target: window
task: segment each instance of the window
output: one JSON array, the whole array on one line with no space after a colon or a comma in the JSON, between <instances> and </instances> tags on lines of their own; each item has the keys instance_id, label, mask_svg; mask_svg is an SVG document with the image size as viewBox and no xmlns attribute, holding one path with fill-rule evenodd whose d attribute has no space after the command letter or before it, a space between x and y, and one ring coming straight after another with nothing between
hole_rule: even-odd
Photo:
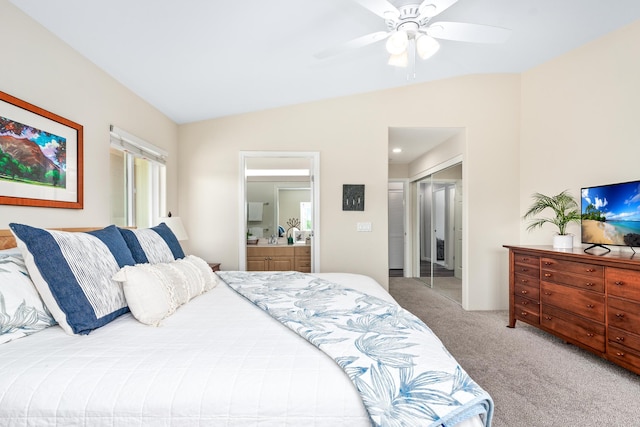
<instances>
[{"instance_id":1,"label":"window","mask_svg":"<svg viewBox=\"0 0 640 427\"><path fill-rule=\"evenodd\" d=\"M157 223L157 219L166 212L166 189L165 164L167 155L165 151L111 125L110 171L111 187L111 223L121 226L133 226L141 228L150 227Z\"/></svg>"},{"instance_id":2,"label":"window","mask_svg":"<svg viewBox=\"0 0 640 427\"><path fill-rule=\"evenodd\" d=\"M307 231L312 230L312 214L311 209L312 205L311 202L300 202L300 229L303 231Z\"/></svg>"}]
</instances>

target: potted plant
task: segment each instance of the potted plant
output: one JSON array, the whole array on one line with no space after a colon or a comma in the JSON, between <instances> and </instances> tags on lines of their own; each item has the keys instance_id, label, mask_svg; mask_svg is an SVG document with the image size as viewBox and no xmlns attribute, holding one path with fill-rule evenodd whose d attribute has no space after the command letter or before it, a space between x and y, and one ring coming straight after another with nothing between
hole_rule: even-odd
<instances>
[{"instance_id":1,"label":"potted plant","mask_svg":"<svg viewBox=\"0 0 640 427\"><path fill-rule=\"evenodd\" d=\"M527 212L524 215L523 219L530 219L531 221L527 228L528 231L541 227L546 223L554 224L558 229L558 233L554 238L553 247L566 249L573 247L573 235L567 234L566 229L569 223L574 222L579 224L581 218L579 206L575 198L566 190L554 196L547 196L540 193L534 193L532 196L534 201ZM551 217L535 217L547 209L551 209L555 215Z\"/></svg>"}]
</instances>

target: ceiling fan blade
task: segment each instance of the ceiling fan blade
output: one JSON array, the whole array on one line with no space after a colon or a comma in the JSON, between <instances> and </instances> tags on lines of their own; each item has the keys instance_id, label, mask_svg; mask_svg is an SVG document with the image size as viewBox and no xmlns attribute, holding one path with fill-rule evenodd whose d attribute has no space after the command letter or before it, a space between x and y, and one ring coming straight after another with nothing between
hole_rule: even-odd
<instances>
[{"instance_id":1,"label":"ceiling fan blade","mask_svg":"<svg viewBox=\"0 0 640 427\"><path fill-rule=\"evenodd\" d=\"M459 0L424 0L419 7L418 11L420 15L420 19L429 18L433 17L441 13L448 8L457 2Z\"/></svg>"},{"instance_id":2,"label":"ceiling fan blade","mask_svg":"<svg viewBox=\"0 0 640 427\"><path fill-rule=\"evenodd\" d=\"M427 27L427 34L432 37L440 39L468 42L485 43L505 43L511 34L511 30L499 27L485 25L453 22L437 22Z\"/></svg>"},{"instance_id":3,"label":"ceiling fan blade","mask_svg":"<svg viewBox=\"0 0 640 427\"><path fill-rule=\"evenodd\" d=\"M384 31L379 31L362 36L337 46L332 47L319 52L314 55L317 59L322 59L342 53L349 50L359 48L377 42L386 38L392 33Z\"/></svg>"},{"instance_id":4,"label":"ceiling fan blade","mask_svg":"<svg viewBox=\"0 0 640 427\"><path fill-rule=\"evenodd\" d=\"M400 15L398 8L397 8L387 0L351 0L359 4L363 7L369 10L375 14L385 19L389 18L389 14L396 17Z\"/></svg>"}]
</instances>

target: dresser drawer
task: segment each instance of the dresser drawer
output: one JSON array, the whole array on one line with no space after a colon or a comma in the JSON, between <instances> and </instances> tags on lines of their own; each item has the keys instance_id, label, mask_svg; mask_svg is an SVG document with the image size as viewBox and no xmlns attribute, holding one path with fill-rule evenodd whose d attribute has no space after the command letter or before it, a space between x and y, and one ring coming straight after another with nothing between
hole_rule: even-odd
<instances>
[{"instance_id":1,"label":"dresser drawer","mask_svg":"<svg viewBox=\"0 0 640 427\"><path fill-rule=\"evenodd\" d=\"M547 270L543 268L541 278L542 280L552 282L564 284L590 290L597 292L604 293L604 276L595 277L591 277L557 271Z\"/></svg>"},{"instance_id":2,"label":"dresser drawer","mask_svg":"<svg viewBox=\"0 0 640 427\"><path fill-rule=\"evenodd\" d=\"M524 264L514 264L514 272L516 275L525 276L536 278L539 278L540 271L539 266L535 266Z\"/></svg>"},{"instance_id":3,"label":"dresser drawer","mask_svg":"<svg viewBox=\"0 0 640 427\"><path fill-rule=\"evenodd\" d=\"M520 318L524 318L537 324L539 321L539 302L517 295L514 298L514 308L516 315Z\"/></svg>"},{"instance_id":4,"label":"dresser drawer","mask_svg":"<svg viewBox=\"0 0 640 427\"><path fill-rule=\"evenodd\" d=\"M640 369L640 355L623 347L616 344L610 343L607 347L607 359L615 363L625 365L629 365L636 369Z\"/></svg>"},{"instance_id":5,"label":"dresser drawer","mask_svg":"<svg viewBox=\"0 0 640 427\"><path fill-rule=\"evenodd\" d=\"M545 282L541 282L541 303L550 305L599 322L604 322L605 318L605 298L603 294L587 291L567 286Z\"/></svg>"},{"instance_id":6,"label":"dresser drawer","mask_svg":"<svg viewBox=\"0 0 640 427\"><path fill-rule=\"evenodd\" d=\"M294 253L297 258L298 256L305 257L309 257L311 252L311 248L310 245L306 245L302 246L303 245L297 246L298 245L294 246Z\"/></svg>"},{"instance_id":7,"label":"dresser drawer","mask_svg":"<svg viewBox=\"0 0 640 427\"><path fill-rule=\"evenodd\" d=\"M608 325L638 334L640 334L640 303L624 300L614 297L608 297L608 307L607 311Z\"/></svg>"},{"instance_id":8,"label":"dresser drawer","mask_svg":"<svg viewBox=\"0 0 640 427\"><path fill-rule=\"evenodd\" d=\"M298 267L309 267L310 269L311 264L310 259L306 258L307 259L302 258L302 259L297 257L295 259L294 257L295 266Z\"/></svg>"},{"instance_id":9,"label":"dresser drawer","mask_svg":"<svg viewBox=\"0 0 640 427\"><path fill-rule=\"evenodd\" d=\"M514 274L514 283L532 287L537 288L539 288L539 279L537 276L535 277L519 274L518 273Z\"/></svg>"},{"instance_id":10,"label":"dresser drawer","mask_svg":"<svg viewBox=\"0 0 640 427\"><path fill-rule=\"evenodd\" d=\"M537 281L535 281L536 286L532 286L530 283L516 282L514 285L514 293L516 296L520 296L539 301L540 294L539 288L537 285Z\"/></svg>"},{"instance_id":11,"label":"dresser drawer","mask_svg":"<svg viewBox=\"0 0 640 427\"><path fill-rule=\"evenodd\" d=\"M606 277L607 291L609 295L613 295L635 300L640 302L640 271L626 270L609 267L606 270Z\"/></svg>"},{"instance_id":12,"label":"dresser drawer","mask_svg":"<svg viewBox=\"0 0 640 427\"><path fill-rule=\"evenodd\" d=\"M544 270L550 270L577 274L590 277L603 279L604 275L604 267L600 265L595 265L587 263L548 258L545 257L541 259L541 268Z\"/></svg>"},{"instance_id":13,"label":"dresser drawer","mask_svg":"<svg viewBox=\"0 0 640 427\"><path fill-rule=\"evenodd\" d=\"M310 273L311 271L311 263L309 258L303 258L295 257L294 260L294 270L300 272L306 273Z\"/></svg>"},{"instance_id":14,"label":"dresser drawer","mask_svg":"<svg viewBox=\"0 0 640 427\"><path fill-rule=\"evenodd\" d=\"M620 329L610 326L609 325L607 334L609 343L614 343L634 350L640 352L640 335L636 335Z\"/></svg>"},{"instance_id":15,"label":"dresser drawer","mask_svg":"<svg viewBox=\"0 0 640 427\"><path fill-rule=\"evenodd\" d=\"M515 264L520 264L527 265L539 268L540 261L540 257L518 252L514 252L514 260Z\"/></svg>"},{"instance_id":16,"label":"dresser drawer","mask_svg":"<svg viewBox=\"0 0 640 427\"><path fill-rule=\"evenodd\" d=\"M556 332L561 335L579 342L601 353L605 353L605 329L604 325L579 317L543 304L542 307L542 314L540 320L541 325Z\"/></svg>"}]
</instances>

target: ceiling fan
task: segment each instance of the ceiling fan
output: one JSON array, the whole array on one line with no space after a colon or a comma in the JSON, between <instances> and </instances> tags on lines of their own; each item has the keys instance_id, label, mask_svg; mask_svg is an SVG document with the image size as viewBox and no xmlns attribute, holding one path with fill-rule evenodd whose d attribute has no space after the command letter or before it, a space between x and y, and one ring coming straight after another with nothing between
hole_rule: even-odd
<instances>
[{"instance_id":1,"label":"ceiling fan","mask_svg":"<svg viewBox=\"0 0 640 427\"><path fill-rule=\"evenodd\" d=\"M410 56L415 62L416 55L422 59L427 59L436 53L441 46L437 39L479 43L503 43L509 38L511 31L507 29L493 26L456 22L441 21L432 23L433 18L457 2L459 0L425 0L420 3L410 3L397 7L386 0L352 0L384 19L388 31L378 31L356 38L345 43L322 51L315 54L317 58L322 59L342 53L348 50L365 46L387 39L386 46L387 51L390 55L389 64L405 68L409 63Z\"/></svg>"}]
</instances>

